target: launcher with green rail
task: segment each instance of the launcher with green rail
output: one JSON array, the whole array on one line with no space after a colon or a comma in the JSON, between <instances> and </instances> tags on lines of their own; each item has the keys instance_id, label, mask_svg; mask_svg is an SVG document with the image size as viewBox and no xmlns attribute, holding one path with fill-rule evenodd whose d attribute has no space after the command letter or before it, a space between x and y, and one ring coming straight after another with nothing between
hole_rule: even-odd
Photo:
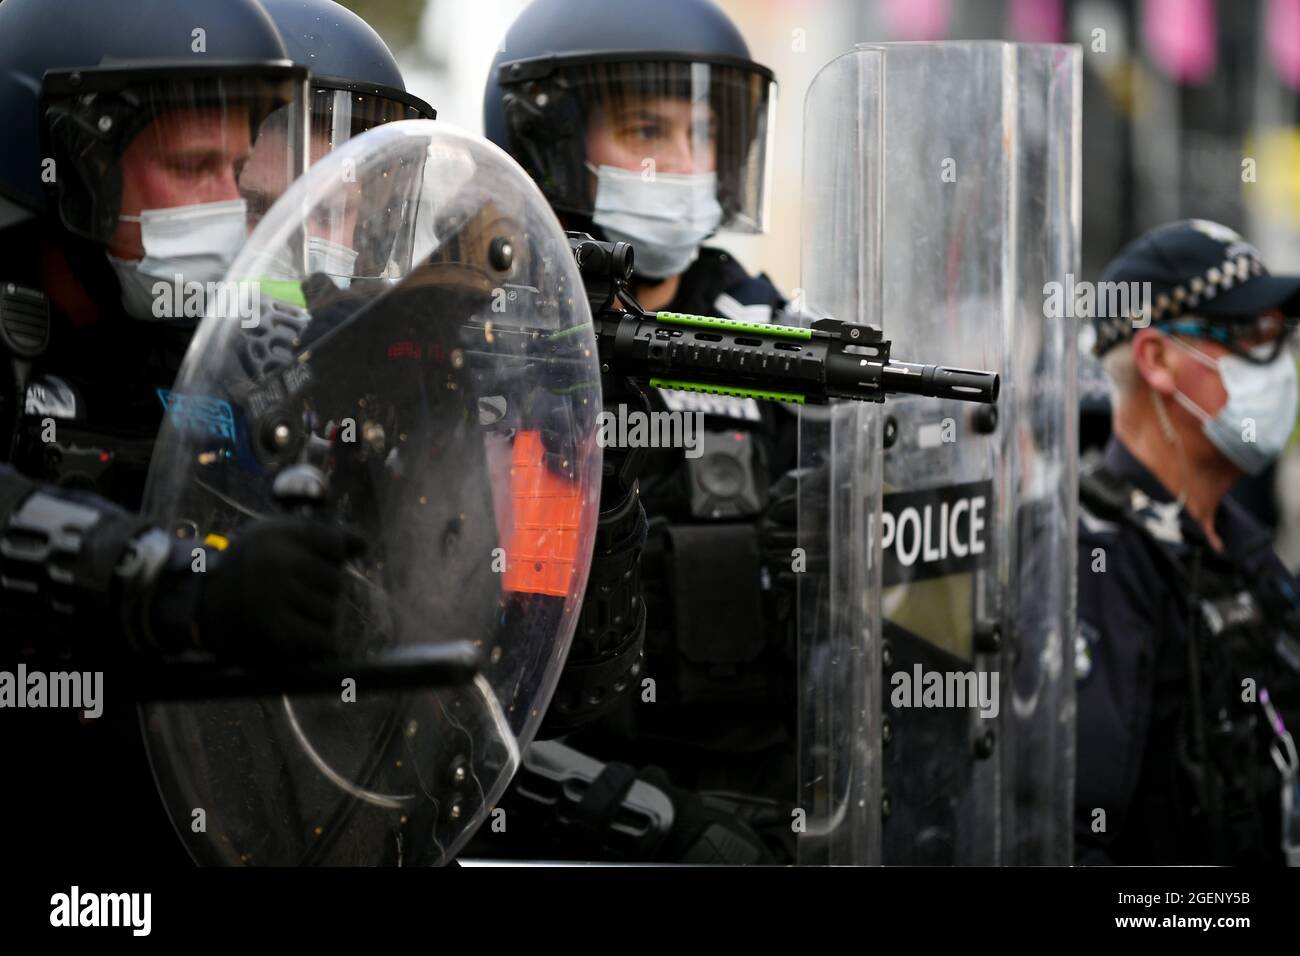
<instances>
[{"instance_id":1,"label":"launcher with green rail","mask_svg":"<svg viewBox=\"0 0 1300 956\"><path fill-rule=\"evenodd\" d=\"M823 317L806 328L664 312L646 312L628 290L634 269L632 245L599 241L584 233L570 232L569 241L584 281L593 315L602 373L659 387L802 404L825 404L832 398L882 402L888 394L904 393L994 405L999 395L999 376L992 372L893 361L880 328Z\"/></svg>"}]
</instances>

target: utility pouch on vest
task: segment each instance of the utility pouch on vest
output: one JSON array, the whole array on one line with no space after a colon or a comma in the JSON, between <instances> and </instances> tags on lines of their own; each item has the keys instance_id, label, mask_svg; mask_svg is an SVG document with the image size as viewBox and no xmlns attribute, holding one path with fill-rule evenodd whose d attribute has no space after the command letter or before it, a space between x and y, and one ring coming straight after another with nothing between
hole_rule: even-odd
<instances>
[{"instance_id":1,"label":"utility pouch on vest","mask_svg":"<svg viewBox=\"0 0 1300 956\"><path fill-rule=\"evenodd\" d=\"M672 525L666 530L669 543L668 561L672 583L677 646L683 665L678 680L683 703L704 697L731 697L750 692L762 684L761 675L755 675L756 684L743 679L744 665L754 662L761 654L765 643L760 584L760 554L757 528L751 524L716 524L708 525Z\"/></svg>"}]
</instances>

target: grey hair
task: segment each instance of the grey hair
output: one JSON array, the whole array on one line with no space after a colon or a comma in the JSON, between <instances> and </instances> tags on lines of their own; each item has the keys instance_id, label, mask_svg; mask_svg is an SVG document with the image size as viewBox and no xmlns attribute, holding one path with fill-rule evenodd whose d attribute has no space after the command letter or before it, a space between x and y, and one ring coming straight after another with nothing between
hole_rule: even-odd
<instances>
[{"instance_id":1,"label":"grey hair","mask_svg":"<svg viewBox=\"0 0 1300 956\"><path fill-rule=\"evenodd\" d=\"M1131 341L1126 341L1110 348L1102 358L1102 363L1117 398L1126 396L1132 393L1142 380L1136 368Z\"/></svg>"}]
</instances>

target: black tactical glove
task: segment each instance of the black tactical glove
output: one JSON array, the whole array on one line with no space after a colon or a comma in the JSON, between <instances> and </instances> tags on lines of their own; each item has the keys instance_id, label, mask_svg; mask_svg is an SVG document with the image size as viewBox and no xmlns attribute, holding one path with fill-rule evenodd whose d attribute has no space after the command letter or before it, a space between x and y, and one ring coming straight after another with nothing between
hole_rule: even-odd
<instances>
[{"instance_id":1,"label":"black tactical glove","mask_svg":"<svg viewBox=\"0 0 1300 956\"><path fill-rule=\"evenodd\" d=\"M314 521L294 518L276 518L254 522L239 534L226 551L213 555L208 571L193 576L199 580L192 621L196 638L201 647L241 658L260 658L268 655L312 659L337 651L335 632L347 560L363 552L365 542L353 532Z\"/></svg>"},{"instance_id":2,"label":"black tactical glove","mask_svg":"<svg viewBox=\"0 0 1300 956\"><path fill-rule=\"evenodd\" d=\"M703 795L674 786L662 768L651 766L642 769L637 778L664 792L673 803L674 819L666 838L655 854L656 860L670 863L739 865L760 864L769 865L777 862L762 839L740 816L722 805L711 802Z\"/></svg>"},{"instance_id":3,"label":"black tactical glove","mask_svg":"<svg viewBox=\"0 0 1300 956\"><path fill-rule=\"evenodd\" d=\"M560 741L535 742L525 750L519 772L500 802L512 823L505 835L482 832L470 854L490 857L740 865L776 863L794 859L777 838L760 836L759 827L766 832L782 825L790 833L790 814L771 801L718 793L697 793L673 785L662 768L649 766L640 770L619 761L603 762Z\"/></svg>"}]
</instances>

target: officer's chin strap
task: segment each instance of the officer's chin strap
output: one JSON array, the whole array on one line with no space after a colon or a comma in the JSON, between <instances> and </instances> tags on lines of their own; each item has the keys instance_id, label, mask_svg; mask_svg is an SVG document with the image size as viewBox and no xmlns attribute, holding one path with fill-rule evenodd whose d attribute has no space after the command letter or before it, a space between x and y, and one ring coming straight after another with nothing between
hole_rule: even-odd
<instances>
[{"instance_id":1,"label":"officer's chin strap","mask_svg":"<svg viewBox=\"0 0 1300 956\"><path fill-rule=\"evenodd\" d=\"M1300 867L1300 807L1297 803L1298 778L1300 778L1300 760L1295 743L1280 715L1272 703L1267 688L1261 688L1258 698L1275 736L1270 747L1270 754L1281 775L1281 838L1282 848L1288 867Z\"/></svg>"},{"instance_id":2,"label":"officer's chin strap","mask_svg":"<svg viewBox=\"0 0 1300 956\"><path fill-rule=\"evenodd\" d=\"M1161 396L1153 387L1150 392L1154 408L1163 434L1167 441L1175 447L1178 456L1182 478L1181 487L1177 500L1179 510L1184 509L1188 496L1187 492L1191 481L1191 474L1181 440L1171 422Z\"/></svg>"}]
</instances>

